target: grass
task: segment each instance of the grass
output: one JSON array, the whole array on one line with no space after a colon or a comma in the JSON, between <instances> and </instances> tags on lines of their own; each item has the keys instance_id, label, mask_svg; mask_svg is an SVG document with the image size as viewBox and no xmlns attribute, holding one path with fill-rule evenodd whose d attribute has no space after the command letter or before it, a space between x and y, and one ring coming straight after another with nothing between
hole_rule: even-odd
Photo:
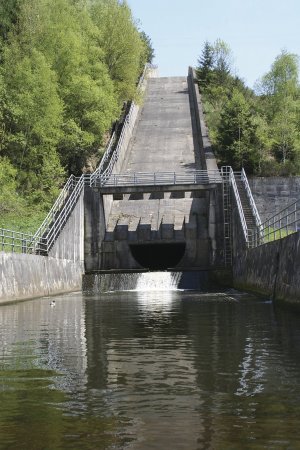
<instances>
[{"instance_id":1,"label":"grass","mask_svg":"<svg viewBox=\"0 0 300 450\"><path fill-rule=\"evenodd\" d=\"M264 229L264 243L271 242L285 237L291 234L295 233L295 230L288 230L284 228L283 228L279 230L272 227L268 227Z\"/></svg>"}]
</instances>

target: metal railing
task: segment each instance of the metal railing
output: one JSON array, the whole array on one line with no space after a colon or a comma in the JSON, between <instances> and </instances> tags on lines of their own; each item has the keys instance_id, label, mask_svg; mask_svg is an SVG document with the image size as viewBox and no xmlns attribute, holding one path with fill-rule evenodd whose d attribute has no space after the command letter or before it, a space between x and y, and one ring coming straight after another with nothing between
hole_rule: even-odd
<instances>
[{"instance_id":1,"label":"metal railing","mask_svg":"<svg viewBox=\"0 0 300 450\"><path fill-rule=\"evenodd\" d=\"M257 227L260 227L261 225L261 221L260 216L255 203L251 190L246 174L244 168L242 168L241 175L241 179L244 185L250 204L253 215L254 216Z\"/></svg>"},{"instance_id":2,"label":"metal railing","mask_svg":"<svg viewBox=\"0 0 300 450\"><path fill-rule=\"evenodd\" d=\"M77 203L77 201L81 194L85 183L89 183L89 175L83 175L78 178L74 177L72 184L67 196L64 200L64 202L61 208L54 210L52 207L52 215L49 214L42 225L34 235L30 244L30 246L34 251L34 253L48 254L51 248Z\"/></svg>"},{"instance_id":3,"label":"metal railing","mask_svg":"<svg viewBox=\"0 0 300 450\"><path fill-rule=\"evenodd\" d=\"M147 172L137 172L126 174L109 174L105 172L99 176L99 179L95 182L95 186L104 187L133 186L151 186L164 185L201 184L220 183L222 182L222 178L218 170L213 170L209 171L205 170L195 170L197 171L183 172L155 172L151 173Z\"/></svg>"},{"instance_id":4,"label":"metal railing","mask_svg":"<svg viewBox=\"0 0 300 450\"><path fill-rule=\"evenodd\" d=\"M246 219L245 217L243 208L238 189L236 182L235 175L231 167L229 166L225 166L223 167L222 168L222 172L223 176L231 186L235 199L238 210L239 215L242 228L246 243L248 245L249 240L248 229Z\"/></svg>"},{"instance_id":5,"label":"metal railing","mask_svg":"<svg viewBox=\"0 0 300 450\"><path fill-rule=\"evenodd\" d=\"M276 240L283 238L293 233L300 231L300 200L297 200L279 212L262 223L254 230L252 230L251 235L249 241L249 246L252 248Z\"/></svg>"},{"instance_id":6,"label":"metal railing","mask_svg":"<svg viewBox=\"0 0 300 450\"><path fill-rule=\"evenodd\" d=\"M1 228L0 231L0 247L1 251L5 251L15 253L32 253L33 248L32 244L32 240L33 236L32 234L15 231Z\"/></svg>"},{"instance_id":7,"label":"metal railing","mask_svg":"<svg viewBox=\"0 0 300 450\"><path fill-rule=\"evenodd\" d=\"M103 171L104 173L104 171L109 163L109 161L114 150L114 146L116 138L116 132L114 132L111 137L107 146L104 154L99 165L95 171L91 174L90 179L90 183L92 186Z\"/></svg>"},{"instance_id":8,"label":"metal railing","mask_svg":"<svg viewBox=\"0 0 300 450\"><path fill-rule=\"evenodd\" d=\"M33 240L36 241L42 236L46 233L50 225L54 222L58 212L63 208L71 192L77 184L78 178L73 175L71 175L64 186L57 199L53 205L51 209L42 223L36 232L33 236Z\"/></svg>"},{"instance_id":9,"label":"metal railing","mask_svg":"<svg viewBox=\"0 0 300 450\"><path fill-rule=\"evenodd\" d=\"M222 167L221 170L223 184L222 188L223 192L222 191L223 203L223 219L224 245L223 249L225 266L232 266L232 238L231 215L231 189L229 181L230 172L227 167Z\"/></svg>"},{"instance_id":10,"label":"metal railing","mask_svg":"<svg viewBox=\"0 0 300 450\"><path fill-rule=\"evenodd\" d=\"M106 174L107 178L112 174L115 164L118 160L121 152L123 149L124 145L127 145L132 133L137 115L138 113L139 107L133 102L131 105L129 112L126 117L121 132L117 145L110 157L110 160L103 174ZM98 177L94 177L91 179L92 185L96 183L97 178L99 177L101 173L98 173Z\"/></svg>"}]
</instances>

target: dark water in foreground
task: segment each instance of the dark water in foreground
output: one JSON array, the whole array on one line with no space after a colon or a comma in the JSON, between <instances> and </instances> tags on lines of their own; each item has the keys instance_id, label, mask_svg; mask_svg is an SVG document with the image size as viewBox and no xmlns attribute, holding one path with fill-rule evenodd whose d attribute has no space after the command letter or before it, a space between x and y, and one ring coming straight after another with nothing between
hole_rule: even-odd
<instances>
[{"instance_id":1,"label":"dark water in foreground","mask_svg":"<svg viewBox=\"0 0 300 450\"><path fill-rule=\"evenodd\" d=\"M0 307L0 449L46 450L85 449L162 449L166 450L231 449L300 449L300 315L292 311L274 309L270 302L238 293L222 294L204 294L186 291L152 292L125 292L90 295L75 294L56 297L56 307L49 306L50 299L42 299Z\"/></svg>"}]
</instances>

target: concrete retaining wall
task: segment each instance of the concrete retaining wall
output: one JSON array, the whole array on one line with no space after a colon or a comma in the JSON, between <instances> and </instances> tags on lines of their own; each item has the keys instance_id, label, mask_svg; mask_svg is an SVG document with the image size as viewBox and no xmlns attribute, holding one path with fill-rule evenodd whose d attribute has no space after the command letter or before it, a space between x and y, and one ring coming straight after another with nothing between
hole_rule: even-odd
<instances>
[{"instance_id":1,"label":"concrete retaining wall","mask_svg":"<svg viewBox=\"0 0 300 450\"><path fill-rule=\"evenodd\" d=\"M197 83L195 70L191 67L189 67L188 76L189 91L191 95L192 100L192 104L194 112L196 125L198 131L199 143L201 151L200 156L202 168L205 170L218 170L216 159L212 149L211 143L209 137L208 130L206 126L203 110L202 102Z\"/></svg>"},{"instance_id":2,"label":"concrete retaining wall","mask_svg":"<svg viewBox=\"0 0 300 450\"><path fill-rule=\"evenodd\" d=\"M6 253L0 251L0 303L36 297L52 295L70 291L80 290L82 285L82 275L84 271L83 262L79 261L73 261L35 255Z\"/></svg>"},{"instance_id":3,"label":"concrete retaining wall","mask_svg":"<svg viewBox=\"0 0 300 450\"><path fill-rule=\"evenodd\" d=\"M251 290L268 296L278 301L300 305L300 233L295 233L287 237L261 246L253 249L249 249L234 256L233 273L234 286L240 289Z\"/></svg>"},{"instance_id":4,"label":"concrete retaining wall","mask_svg":"<svg viewBox=\"0 0 300 450\"><path fill-rule=\"evenodd\" d=\"M77 261L84 261L84 193L83 190L71 214L50 251L49 252L49 256L56 258Z\"/></svg>"},{"instance_id":5,"label":"concrete retaining wall","mask_svg":"<svg viewBox=\"0 0 300 450\"><path fill-rule=\"evenodd\" d=\"M262 221L264 221L276 214L293 202L300 199L300 177L253 177L248 180Z\"/></svg>"},{"instance_id":6,"label":"concrete retaining wall","mask_svg":"<svg viewBox=\"0 0 300 450\"><path fill-rule=\"evenodd\" d=\"M65 225L49 253L49 257L45 256L0 252L0 303L36 297L52 295L71 291L80 290L82 286L82 276L84 272L84 196L83 191Z\"/></svg>"}]
</instances>

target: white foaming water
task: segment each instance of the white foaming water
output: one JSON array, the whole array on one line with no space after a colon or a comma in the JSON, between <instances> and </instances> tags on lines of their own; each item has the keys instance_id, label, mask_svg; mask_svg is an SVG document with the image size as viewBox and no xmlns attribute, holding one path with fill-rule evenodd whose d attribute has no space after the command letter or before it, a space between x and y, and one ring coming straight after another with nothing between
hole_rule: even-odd
<instances>
[{"instance_id":1,"label":"white foaming water","mask_svg":"<svg viewBox=\"0 0 300 450\"><path fill-rule=\"evenodd\" d=\"M136 287L135 291L165 291L176 290L180 279L180 272L175 273L167 272L148 272L146 273L141 273L137 281Z\"/></svg>"}]
</instances>

